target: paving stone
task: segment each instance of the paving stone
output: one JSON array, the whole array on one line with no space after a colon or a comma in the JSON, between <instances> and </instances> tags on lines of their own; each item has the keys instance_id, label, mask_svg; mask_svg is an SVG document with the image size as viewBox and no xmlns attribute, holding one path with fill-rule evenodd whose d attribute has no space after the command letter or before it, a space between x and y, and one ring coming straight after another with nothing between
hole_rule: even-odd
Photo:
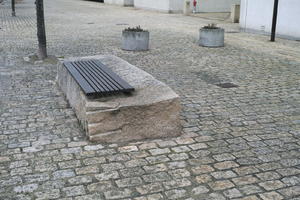
<instances>
[{"instance_id":1,"label":"paving stone","mask_svg":"<svg viewBox=\"0 0 300 200\"><path fill-rule=\"evenodd\" d=\"M186 146L180 146L176 147L172 147L171 150L177 153L179 153L191 151L191 149Z\"/></svg>"},{"instance_id":2,"label":"paving stone","mask_svg":"<svg viewBox=\"0 0 300 200\"><path fill-rule=\"evenodd\" d=\"M149 157L147 157L146 160L151 164L161 163L166 162L170 160L167 156L163 155L159 155L161 156Z\"/></svg>"},{"instance_id":3,"label":"paving stone","mask_svg":"<svg viewBox=\"0 0 300 200\"><path fill-rule=\"evenodd\" d=\"M52 172L57 170L58 168L56 164L54 163L51 164L47 163L48 164L39 165L35 167L35 171L40 172Z\"/></svg>"},{"instance_id":4,"label":"paving stone","mask_svg":"<svg viewBox=\"0 0 300 200\"><path fill-rule=\"evenodd\" d=\"M14 187L14 192L19 193L31 193L37 189L38 188L38 184L29 184L27 185L23 185Z\"/></svg>"},{"instance_id":5,"label":"paving stone","mask_svg":"<svg viewBox=\"0 0 300 200\"><path fill-rule=\"evenodd\" d=\"M167 165L170 170L174 169L183 168L187 166L187 165L185 161L176 161L174 162L168 162Z\"/></svg>"},{"instance_id":6,"label":"paving stone","mask_svg":"<svg viewBox=\"0 0 300 200\"><path fill-rule=\"evenodd\" d=\"M28 174L32 173L32 169L29 167L19 167L21 168L17 168L11 169L10 174L11 176L22 175Z\"/></svg>"},{"instance_id":7,"label":"paving stone","mask_svg":"<svg viewBox=\"0 0 300 200\"><path fill-rule=\"evenodd\" d=\"M126 161L130 160L130 157L128 155L122 154L118 154L114 155L111 155L106 157L106 158L108 161L109 162L117 162Z\"/></svg>"},{"instance_id":8,"label":"paving stone","mask_svg":"<svg viewBox=\"0 0 300 200\"><path fill-rule=\"evenodd\" d=\"M34 174L26 175L23 177L25 182L30 183L38 182L42 182L46 181L50 179L50 176L46 173L36 173L38 174Z\"/></svg>"},{"instance_id":9,"label":"paving stone","mask_svg":"<svg viewBox=\"0 0 300 200\"><path fill-rule=\"evenodd\" d=\"M237 176L233 171L229 170L225 171L221 171L213 172L210 174L216 179L227 179L232 178Z\"/></svg>"},{"instance_id":10,"label":"paving stone","mask_svg":"<svg viewBox=\"0 0 300 200\"><path fill-rule=\"evenodd\" d=\"M53 176L54 181L56 179L60 179L67 178L75 176L75 174L73 170L69 169L67 170L61 170L57 171L52 174Z\"/></svg>"},{"instance_id":11,"label":"paving stone","mask_svg":"<svg viewBox=\"0 0 300 200\"><path fill-rule=\"evenodd\" d=\"M84 141L77 141L75 142L76 141L68 143L68 147L75 147L84 146L88 144L88 142Z\"/></svg>"},{"instance_id":12,"label":"paving stone","mask_svg":"<svg viewBox=\"0 0 300 200\"><path fill-rule=\"evenodd\" d=\"M131 167L129 168L133 167L144 166L148 164L148 162L146 160L142 159L135 159L133 160L132 160L125 162L125 166L127 167Z\"/></svg>"},{"instance_id":13,"label":"paving stone","mask_svg":"<svg viewBox=\"0 0 300 200\"><path fill-rule=\"evenodd\" d=\"M160 183L153 183L149 184L136 187L136 189L139 193L143 195L146 194L154 193L163 191L164 190L162 184Z\"/></svg>"},{"instance_id":14,"label":"paving stone","mask_svg":"<svg viewBox=\"0 0 300 200\"><path fill-rule=\"evenodd\" d=\"M20 160L20 161L11 162L9 167L12 168L24 167L29 165L28 161L24 160Z\"/></svg>"},{"instance_id":15,"label":"paving stone","mask_svg":"<svg viewBox=\"0 0 300 200\"><path fill-rule=\"evenodd\" d=\"M67 181L72 185L76 185L78 184L91 183L92 181L92 177L90 176L78 176L71 178Z\"/></svg>"},{"instance_id":16,"label":"paving stone","mask_svg":"<svg viewBox=\"0 0 300 200\"><path fill-rule=\"evenodd\" d=\"M207 165L202 165L200 166L191 168L193 174L201 174L211 172L215 171L214 170L211 166Z\"/></svg>"},{"instance_id":17,"label":"paving stone","mask_svg":"<svg viewBox=\"0 0 300 200\"><path fill-rule=\"evenodd\" d=\"M165 141L159 141L157 142L158 146L162 148L167 147L176 146L177 145L176 142L167 140Z\"/></svg>"},{"instance_id":18,"label":"paving stone","mask_svg":"<svg viewBox=\"0 0 300 200\"><path fill-rule=\"evenodd\" d=\"M284 199L283 196L282 197L279 193L272 191L273 192L268 192L258 195L264 200L270 200L268 199L276 200L280 200Z\"/></svg>"},{"instance_id":19,"label":"paving stone","mask_svg":"<svg viewBox=\"0 0 300 200\"><path fill-rule=\"evenodd\" d=\"M86 195L75 197L75 200L100 200L104 199L101 195L96 193L97 194Z\"/></svg>"},{"instance_id":20,"label":"paving stone","mask_svg":"<svg viewBox=\"0 0 300 200\"><path fill-rule=\"evenodd\" d=\"M173 189L175 190L170 190L165 192L166 195L168 199L178 199L186 196L187 194L186 190L182 189Z\"/></svg>"},{"instance_id":21,"label":"paving stone","mask_svg":"<svg viewBox=\"0 0 300 200\"><path fill-rule=\"evenodd\" d=\"M66 194L67 197L74 196L82 195L86 193L85 190L86 189L82 186L73 186L71 187L67 187L62 189Z\"/></svg>"},{"instance_id":22,"label":"paving stone","mask_svg":"<svg viewBox=\"0 0 300 200\"><path fill-rule=\"evenodd\" d=\"M121 179L116 181L117 186L122 188L123 187L130 187L140 185L143 183L142 179L139 177L131 177L133 178L129 178Z\"/></svg>"},{"instance_id":23,"label":"paving stone","mask_svg":"<svg viewBox=\"0 0 300 200\"><path fill-rule=\"evenodd\" d=\"M177 178L189 177L191 175L189 171L185 169L177 169L169 171L168 172L171 177L178 179Z\"/></svg>"},{"instance_id":24,"label":"paving stone","mask_svg":"<svg viewBox=\"0 0 300 200\"><path fill-rule=\"evenodd\" d=\"M119 163L115 162L117 163L102 164L101 167L102 167L104 171L113 171L121 169L125 168L124 167L124 165L120 163Z\"/></svg>"},{"instance_id":25,"label":"paving stone","mask_svg":"<svg viewBox=\"0 0 300 200\"><path fill-rule=\"evenodd\" d=\"M157 182L169 180L172 178L165 172L158 172L160 173L155 173L147 175L142 176L145 182L150 182L148 183Z\"/></svg>"},{"instance_id":26,"label":"paving stone","mask_svg":"<svg viewBox=\"0 0 300 200\"><path fill-rule=\"evenodd\" d=\"M119 175L117 171L108 171L103 173L97 174L96 173L95 178L100 181L102 181L112 179L118 179L119 177Z\"/></svg>"},{"instance_id":27,"label":"paving stone","mask_svg":"<svg viewBox=\"0 0 300 200\"><path fill-rule=\"evenodd\" d=\"M197 144L192 144L188 146L193 150L195 150L204 149L208 147L205 143L195 143Z\"/></svg>"},{"instance_id":28,"label":"paving stone","mask_svg":"<svg viewBox=\"0 0 300 200\"><path fill-rule=\"evenodd\" d=\"M203 186L200 186L193 188L191 192L192 192L193 195L197 195L205 193L208 193L209 191L209 189L207 187Z\"/></svg>"},{"instance_id":29,"label":"paving stone","mask_svg":"<svg viewBox=\"0 0 300 200\"><path fill-rule=\"evenodd\" d=\"M59 198L60 197L60 193L59 189L54 189L50 190L47 190L35 192L34 195L36 198L36 199L40 200L55 199Z\"/></svg>"},{"instance_id":30,"label":"paving stone","mask_svg":"<svg viewBox=\"0 0 300 200\"><path fill-rule=\"evenodd\" d=\"M298 197L300 194L300 186L293 186L291 187L290 187L278 190L278 192L282 194L285 198Z\"/></svg>"},{"instance_id":31,"label":"paving stone","mask_svg":"<svg viewBox=\"0 0 300 200\"><path fill-rule=\"evenodd\" d=\"M259 169L255 168L257 167L252 166L249 166L245 167L241 167L232 169L241 176L245 175L252 174L259 172Z\"/></svg>"},{"instance_id":32,"label":"paving stone","mask_svg":"<svg viewBox=\"0 0 300 200\"><path fill-rule=\"evenodd\" d=\"M176 143L179 144L190 144L195 143L194 139L192 138L178 138L177 140L176 138Z\"/></svg>"},{"instance_id":33,"label":"paving stone","mask_svg":"<svg viewBox=\"0 0 300 200\"><path fill-rule=\"evenodd\" d=\"M124 169L120 170L121 175L125 177L132 177L144 175L146 173L145 170L141 169L143 168L138 167L134 167L132 168Z\"/></svg>"},{"instance_id":34,"label":"paving stone","mask_svg":"<svg viewBox=\"0 0 300 200\"><path fill-rule=\"evenodd\" d=\"M227 180L223 180L225 181L216 181L208 183L208 184L211 188L211 189L216 191L217 190L222 190L234 187L234 185L231 181Z\"/></svg>"},{"instance_id":35,"label":"paving stone","mask_svg":"<svg viewBox=\"0 0 300 200\"><path fill-rule=\"evenodd\" d=\"M176 161L183 160L187 160L189 158L188 154L184 153L176 153L174 154L169 154L168 157L172 159L170 160Z\"/></svg>"},{"instance_id":36,"label":"paving stone","mask_svg":"<svg viewBox=\"0 0 300 200\"><path fill-rule=\"evenodd\" d=\"M283 176L288 176L300 174L300 169L296 168L286 168L282 169L278 169L277 172Z\"/></svg>"},{"instance_id":37,"label":"paving stone","mask_svg":"<svg viewBox=\"0 0 300 200\"><path fill-rule=\"evenodd\" d=\"M118 149L121 153L124 152L129 152L138 151L138 150L137 146L125 146L123 147L119 147Z\"/></svg>"},{"instance_id":38,"label":"paving stone","mask_svg":"<svg viewBox=\"0 0 300 200\"><path fill-rule=\"evenodd\" d=\"M276 190L285 186L281 181L277 180L271 180L273 181L268 181L260 183L258 184L266 190L268 191L272 190Z\"/></svg>"},{"instance_id":39,"label":"paving stone","mask_svg":"<svg viewBox=\"0 0 300 200\"><path fill-rule=\"evenodd\" d=\"M91 165L89 166L80 168L76 168L75 171L77 175L88 174L98 173L99 172L99 168L96 166Z\"/></svg>"},{"instance_id":40,"label":"paving stone","mask_svg":"<svg viewBox=\"0 0 300 200\"><path fill-rule=\"evenodd\" d=\"M243 185L252 184L258 182L258 179L250 175L247 176L235 178L232 179L235 184L238 185Z\"/></svg>"},{"instance_id":41,"label":"paving stone","mask_svg":"<svg viewBox=\"0 0 300 200\"><path fill-rule=\"evenodd\" d=\"M165 198L160 194L150 194L152 195L148 195L147 198L149 200L162 200Z\"/></svg>"},{"instance_id":42,"label":"paving stone","mask_svg":"<svg viewBox=\"0 0 300 200\"><path fill-rule=\"evenodd\" d=\"M6 162L10 161L10 158L8 157L2 156L4 157L0 157L0 163Z\"/></svg>"},{"instance_id":43,"label":"paving stone","mask_svg":"<svg viewBox=\"0 0 300 200\"><path fill-rule=\"evenodd\" d=\"M58 164L59 168L63 169L72 168L78 167L82 165L81 164L80 160L70 160L72 161L59 162Z\"/></svg>"},{"instance_id":44,"label":"paving stone","mask_svg":"<svg viewBox=\"0 0 300 200\"><path fill-rule=\"evenodd\" d=\"M220 170L228 169L238 167L239 165L233 161L225 161L223 162L222 162L214 164L214 167Z\"/></svg>"},{"instance_id":45,"label":"paving stone","mask_svg":"<svg viewBox=\"0 0 300 200\"><path fill-rule=\"evenodd\" d=\"M218 161L220 162L223 161L234 160L235 158L233 155L226 153L224 154L213 155L213 158Z\"/></svg>"},{"instance_id":46,"label":"paving stone","mask_svg":"<svg viewBox=\"0 0 300 200\"><path fill-rule=\"evenodd\" d=\"M166 154L171 152L170 149L166 148L162 148L164 149L151 149L148 151L152 154L150 155L156 156L157 155Z\"/></svg>"},{"instance_id":47,"label":"paving stone","mask_svg":"<svg viewBox=\"0 0 300 200\"><path fill-rule=\"evenodd\" d=\"M83 163L86 165L90 165L101 164L106 162L106 159L103 157L95 157L91 158L87 158L83 160Z\"/></svg>"},{"instance_id":48,"label":"paving stone","mask_svg":"<svg viewBox=\"0 0 300 200\"><path fill-rule=\"evenodd\" d=\"M204 175L200 175L195 177L195 180L198 181L196 182L201 184L202 183L206 183L211 181L212 179L213 178L209 175L205 174Z\"/></svg>"},{"instance_id":49,"label":"paving stone","mask_svg":"<svg viewBox=\"0 0 300 200\"><path fill-rule=\"evenodd\" d=\"M164 187L168 190L176 188L180 188L190 186L192 184L191 181L190 182L187 178L183 178L181 179L177 179L164 182L163 183Z\"/></svg>"},{"instance_id":50,"label":"paving stone","mask_svg":"<svg viewBox=\"0 0 300 200\"><path fill-rule=\"evenodd\" d=\"M84 146L84 150L89 151L94 151L105 148L102 146L104 145L99 144L97 145L90 145Z\"/></svg>"},{"instance_id":51,"label":"paving stone","mask_svg":"<svg viewBox=\"0 0 300 200\"><path fill-rule=\"evenodd\" d=\"M280 178L280 175L278 173L274 172L263 172L265 173L260 173L255 175L260 179L264 181L278 179Z\"/></svg>"},{"instance_id":52,"label":"paving stone","mask_svg":"<svg viewBox=\"0 0 300 200\"><path fill-rule=\"evenodd\" d=\"M66 154L77 153L83 152L82 151L81 147L74 147L72 148L65 148L60 150L62 154Z\"/></svg>"},{"instance_id":53,"label":"paving stone","mask_svg":"<svg viewBox=\"0 0 300 200\"><path fill-rule=\"evenodd\" d=\"M155 148L157 147L156 143L143 143L145 144L141 144L139 147L139 149L144 150Z\"/></svg>"},{"instance_id":54,"label":"paving stone","mask_svg":"<svg viewBox=\"0 0 300 200\"><path fill-rule=\"evenodd\" d=\"M41 185L40 189L44 190L55 189L59 189L63 188L66 184L67 183L63 180L56 180L54 181L49 181L45 182L42 184Z\"/></svg>"},{"instance_id":55,"label":"paving stone","mask_svg":"<svg viewBox=\"0 0 300 200\"><path fill-rule=\"evenodd\" d=\"M258 200L260 199L256 196L253 195L249 196L241 198L235 199L238 200Z\"/></svg>"},{"instance_id":56,"label":"paving stone","mask_svg":"<svg viewBox=\"0 0 300 200\"><path fill-rule=\"evenodd\" d=\"M242 195L240 191L238 189L234 188L232 189L230 189L223 192L226 197L231 199L234 198L241 197Z\"/></svg>"},{"instance_id":57,"label":"paving stone","mask_svg":"<svg viewBox=\"0 0 300 200\"><path fill-rule=\"evenodd\" d=\"M110 190L112 190L114 187L111 181L99 181L101 182L93 183L88 185L87 188L89 192L104 192Z\"/></svg>"},{"instance_id":58,"label":"paving stone","mask_svg":"<svg viewBox=\"0 0 300 200\"><path fill-rule=\"evenodd\" d=\"M155 165L145 166L142 168L146 171L144 172L151 173L159 172L163 171L167 171L167 166L164 164L157 164Z\"/></svg>"},{"instance_id":59,"label":"paving stone","mask_svg":"<svg viewBox=\"0 0 300 200\"><path fill-rule=\"evenodd\" d=\"M128 189L123 189L125 190L113 190L105 192L104 193L106 199L119 199L123 198L130 197L132 193L132 191Z\"/></svg>"},{"instance_id":60,"label":"paving stone","mask_svg":"<svg viewBox=\"0 0 300 200\"><path fill-rule=\"evenodd\" d=\"M286 177L281 180L285 185L292 186L300 184L300 177L294 176L290 176L292 177Z\"/></svg>"}]
</instances>

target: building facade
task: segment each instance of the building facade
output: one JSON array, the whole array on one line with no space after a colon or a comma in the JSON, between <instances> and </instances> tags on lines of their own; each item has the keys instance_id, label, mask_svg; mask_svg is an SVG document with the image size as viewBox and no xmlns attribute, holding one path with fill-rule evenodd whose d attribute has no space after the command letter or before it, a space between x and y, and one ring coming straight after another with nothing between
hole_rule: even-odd
<instances>
[{"instance_id":1,"label":"building facade","mask_svg":"<svg viewBox=\"0 0 300 200\"><path fill-rule=\"evenodd\" d=\"M149 10L153 10L170 13L182 13L183 11L184 4L184 0L104 0L105 3L120 5L127 6L133 6L137 8ZM240 4L240 0L196 0L196 12L230 12L232 4ZM193 9L193 1L195 0L190 0L190 4L192 11Z\"/></svg>"},{"instance_id":2,"label":"building facade","mask_svg":"<svg viewBox=\"0 0 300 200\"><path fill-rule=\"evenodd\" d=\"M268 34L271 32L273 12L274 0L241 0L241 4L240 23L241 28L249 32L255 32L259 33ZM277 36L290 39L294 39L299 40L300 38L300 0L279 0L278 10L277 27Z\"/></svg>"},{"instance_id":3,"label":"building facade","mask_svg":"<svg viewBox=\"0 0 300 200\"><path fill-rule=\"evenodd\" d=\"M197 0L197 4L196 9L197 12L231 12L231 6L234 4L240 4L240 0ZM190 0L192 1L194 0Z\"/></svg>"}]
</instances>

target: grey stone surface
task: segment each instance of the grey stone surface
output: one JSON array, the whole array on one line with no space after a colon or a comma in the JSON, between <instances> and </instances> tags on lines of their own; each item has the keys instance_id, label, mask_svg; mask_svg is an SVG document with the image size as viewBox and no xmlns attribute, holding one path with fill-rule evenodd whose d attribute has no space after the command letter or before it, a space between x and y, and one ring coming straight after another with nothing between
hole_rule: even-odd
<instances>
[{"instance_id":1,"label":"grey stone surface","mask_svg":"<svg viewBox=\"0 0 300 200\"><path fill-rule=\"evenodd\" d=\"M134 51L145 51L149 49L149 47L150 33L147 31L142 31L138 32L132 31L124 31L126 30L122 31L122 48L123 50Z\"/></svg>"},{"instance_id":2,"label":"grey stone surface","mask_svg":"<svg viewBox=\"0 0 300 200\"><path fill-rule=\"evenodd\" d=\"M49 53L60 58L105 54L113 54L152 74L159 80L166 83L181 96L183 133L180 137L148 140L124 144L94 144L86 139L85 133L80 127L75 114L56 85L55 79L57 72L56 64L47 63L33 64L24 62L23 58L37 50L34 0L23 0L16 4L17 17L11 18L10 0L5 0L0 7L0 200L35 200L40 199L79 200L86 199L159 200L177 197L181 200L265 200L274 199L299 200L300 191L299 182L300 175L299 162L300 129L299 125L300 101L299 89L300 61L300 53L299 42L279 39L274 43L269 43L269 37L239 32L238 24L230 24L223 20L207 19L207 14L196 14L191 17L174 14L166 14L108 5L94 1L70 0L58 0L44 1L45 5L46 23ZM144 52L131 52L121 50L121 30L128 26L140 25L151 31L151 50ZM206 48L196 45L198 38L198 27L213 22L226 29L226 46L222 48ZM119 187L116 183L127 178L141 178L143 182L137 186ZM175 188L167 190L164 185L170 186L176 180L190 181L192 185L182 184ZM214 84L229 82L237 84L237 88L220 88ZM90 173L81 175L75 173L88 166ZM222 179L214 178L228 173L237 177L226 176ZM217 186L224 190L212 190L215 182ZM77 190L76 196L66 196ZM158 152L163 154L153 155L151 153ZM67 163L73 164L67 168Z\"/></svg>"},{"instance_id":3,"label":"grey stone surface","mask_svg":"<svg viewBox=\"0 0 300 200\"><path fill-rule=\"evenodd\" d=\"M224 45L224 29L220 28L216 29L212 29L202 28L199 31L199 45L206 47L223 47Z\"/></svg>"},{"instance_id":4,"label":"grey stone surface","mask_svg":"<svg viewBox=\"0 0 300 200\"><path fill-rule=\"evenodd\" d=\"M70 58L68 61L91 59L95 59L99 60L112 70L132 86L136 89L131 95L116 95L94 99L89 98L84 95L79 86L65 67L62 62L58 64L58 83L64 93L70 104L74 109L78 118L86 132L88 137L91 141L110 142L125 142L146 139L162 138L178 136L181 132L180 115L181 106L179 96L173 90L163 83L157 80L151 75L119 58L114 56L92 56L81 58Z\"/></svg>"}]
</instances>

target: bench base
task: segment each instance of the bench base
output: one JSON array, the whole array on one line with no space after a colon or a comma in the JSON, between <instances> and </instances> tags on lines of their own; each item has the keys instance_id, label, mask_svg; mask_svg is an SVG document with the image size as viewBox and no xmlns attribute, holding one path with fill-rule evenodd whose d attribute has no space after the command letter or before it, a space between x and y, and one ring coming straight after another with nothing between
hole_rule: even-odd
<instances>
[{"instance_id":1,"label":"bench base","mask_svg":"<svg viewBox=\"0 0 300 200\"><path fill-rule=\"evenodd\" d=\"M121 94L95 99L90 99L85 96L81 89L63 65L62 62L58 64L58 74L57 79L59 85L77 116L90 141L95 141L111 143L116 143L158 138L179 136L181 132L180 115L181 108L179 96L173 90L163 83L157 80L151 75L119 58L114 56L92 56L94 57L74 58L67 60L70 61L89 59L98 59L136 89L132 94Z\"/></svg>"}]
</instances>

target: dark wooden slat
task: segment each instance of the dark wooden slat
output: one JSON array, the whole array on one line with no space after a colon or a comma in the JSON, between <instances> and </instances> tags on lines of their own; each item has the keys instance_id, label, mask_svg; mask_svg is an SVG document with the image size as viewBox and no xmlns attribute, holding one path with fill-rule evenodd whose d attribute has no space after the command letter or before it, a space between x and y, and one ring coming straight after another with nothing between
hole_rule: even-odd
<instances>
[{"instance_id":1,"label":"dark wooden slat","mask_svg":"<svg viewBox=\"0 0 300 200\"><path fill-rule=\"evenodd\" d=\"M64 62L64 64L67 69L73 77L77 82L80 82L80 85L85 94L87 94L87 95L95 93L95 90L86 80L74 67L70 62Z\"/></svg>"},{"instance_id":2,"label":"dark wooden slat","mask_svg":"<svg viewBox=\"0 0 300 200\"><path fill-rule=\"evenodd\" d=\"M106 77L104 77L99 73L97 69L94 69L92 65L91 66L89 62L85 62L84 64L85 64L86 69L90 71L90 72L96 74L94 75L98 77L98 79L97 79L100 83L101 84L108 90L106 91L114 91L119 89L117 88L112 87L111 83L106 81L105 78Z\"/></svg>"},{"instance_id":3,"label":"dark wooden slat","mask_svg":"<svg viewBox=\"0 0 300 200\"><path fill-rule=\"evenodd\" d=\"M103 64L98 60L83 60L79 61L69 62L64 62L65 67L66 67L76 81L80 86L86 95L93 96L100 96L108 94L113 94L123 92L130 92L134 91L134 88L116 74L110 69Z\"/></svg>"},{"instance_id":4,"label":"dark wooden slat","mask_svg":"<svg viewBox=\"0 0 300 200\"><path fill-rule=\"evenodd\" d=\"M96 63L97 65L101 66L101 68L106 74L112 78L117 82L122 85L123 88L129 91L134 90L134 88L127 83L127 82L122 79L117 75L110 69L100 62L101 61L96 60L92 60L92 62Z\"/></svg>"},{"instance_id":5,"label":"dark wooden slat","mask_svg":"<svg viewBox=\"0 0 300 200\"><path fill-rule=\"evenodd\" d=\"M84 70L84 67L83 67L79 64L77 62L73 62L74 66L74 68L75 66L77 70L80 71L83 76L87 79L89 84L93 86L94 89L95 87L95 92L105 92L105 89L103 88L98 84L96 82L94 79L94 77L92 76Z\"/></svg>"},{"instance_id":6,"label":"dark wooden slat","mask_svg":"<svg viewBox=\"0 0 300 200\"><path fill-rule=\"evenodd\" d=\"M124 89L120 86L118 84L115 80L112 79L104 73L101 69L102 68L98 66L94 63L90 61L87 61L90 65L103 80L104 78L104 81L108 84L116 91L118 91Z\"/></svg>"},{"instance_id":7,"label":"dark wooden slat","mask_svg":"<svg viewBox=\"0 0 300 200\"><path fill-rule=\"evenodd\" d=\"M94 73L89 70L85 63L83 63L79 61L78 61L76 62L75 62L86 75L89 76L90 80L96 85L99 90L100 91L104 92L108 92L110 90L104 86L99 79Z\"/></svg>"}]
</instances>

